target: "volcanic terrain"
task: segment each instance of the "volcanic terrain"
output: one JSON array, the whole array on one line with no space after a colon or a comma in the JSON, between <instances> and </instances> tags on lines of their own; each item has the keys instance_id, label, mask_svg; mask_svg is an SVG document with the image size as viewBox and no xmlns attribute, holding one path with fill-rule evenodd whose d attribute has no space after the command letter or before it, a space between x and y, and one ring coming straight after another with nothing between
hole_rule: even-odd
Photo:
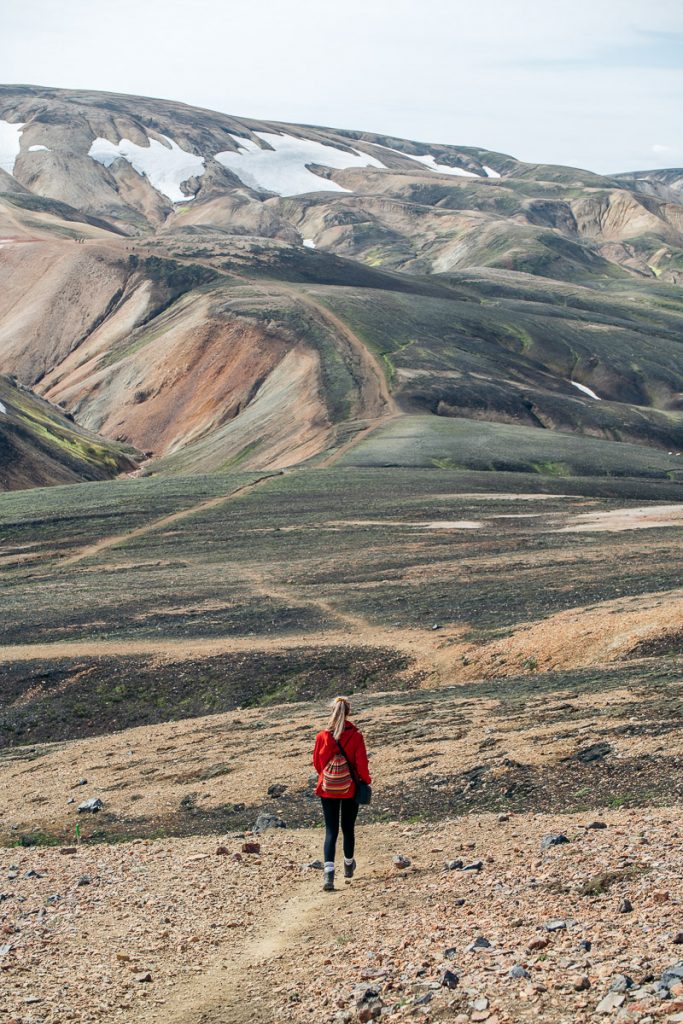
<instances>
[{"instance_id":1,"label":"volcanic terrain","mask_svg":"<svg viewBox=\"0 0 683 1024\"><path fill-rule=\"evenodd\" d=\"M683 600L679 536L683 516L683 170L604 176L576 168L530 165L488 150L234 117L160 100L29 86L0 88L0 490L0 842L0 1020L5 1024L270 1024L284 1020L350 1024L377 1019L470 1022L674 1022L683 1016L681 837ZM357 875L331 895L321 891L322 834L309 757L330 696L347 692L368 744L376 795L359 819Z\"/></svg>"}]
</instances>

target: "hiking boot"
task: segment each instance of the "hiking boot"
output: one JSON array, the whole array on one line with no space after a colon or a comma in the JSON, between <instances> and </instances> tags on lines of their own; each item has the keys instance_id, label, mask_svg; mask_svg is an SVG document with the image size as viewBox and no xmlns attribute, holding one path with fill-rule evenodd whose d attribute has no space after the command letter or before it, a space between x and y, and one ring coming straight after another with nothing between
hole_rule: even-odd
<instances>
[{"instance_id":1,"label":"hiking boot","mask_svg":"<svg viewBox=\"0 0 683 1024\"><path fill-rule=\"evenodd\" d=\"M356 866L356 862L355 857L350 865L344 863L344 878L349 879L353 877Z\"/></svg>"},{"instance_id":2,"label":"hiking boot","mask_svg":"<svg viewBox=\"0 0 683 1024\"><path fill-rule=\"evenodd\" d=\"M323 891L327 892L331 892L335 891L334 880L334 872L324 872L324 878Z\"/></svg>"}]
</instances>

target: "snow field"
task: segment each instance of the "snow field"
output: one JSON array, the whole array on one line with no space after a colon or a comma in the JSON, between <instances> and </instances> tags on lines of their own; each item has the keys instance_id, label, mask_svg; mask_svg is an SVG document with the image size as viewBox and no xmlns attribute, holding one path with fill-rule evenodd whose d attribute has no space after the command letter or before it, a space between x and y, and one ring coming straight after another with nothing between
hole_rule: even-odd
<instances>
[{"instance_id":1,"label":"snow field","mask_svg":"<svg viewBox=\"0 0 683 1024\"><path fill-rule=\"evenodd\" d=\"M268 191L284 196L292 196L316 191L347 192L351 191L310 171L307 165L316 164L331 168L344 169L359 167L385 168L380 161L368 155L354 151L349 153L312 140L296 138L290 135L261 132L256 132L256 136L273 148L263 150L253 140L232 135L239 148L238 152L228 151L217 153L215 158L220 164L233 172L246 185L260 191Z\"/></svg>"},{"instance_id":2,"label":"snow field","mask_svg":"<svg viewBox=\"0 0 683 1024\"><path fill-rule=\"evenodd\" d=\"M25 123L12 123L4 120L0 120L0 168L13 176L16 159L20 152L20 139Z\"/></svg>"},{"instance_id":3,"label":"snow field","mask_svg":"<svg viewBox=\"0 0 683 1024\"><path fill-rule=\"evenodd\" d=\"M201 176L205 170L205 162L203 158L182 149L168 137L162 135L166 144L150 138L148 146L140 146L127 139L123 139L116 145L101 137L95 138L87 154L105 167L110 167L117 159L122 158L128 161L137 173L148 178L150 184L173 203L187 202L195 197L183 194L180 188L181 183L194 176Z\"/></svg>"}]
</instances>

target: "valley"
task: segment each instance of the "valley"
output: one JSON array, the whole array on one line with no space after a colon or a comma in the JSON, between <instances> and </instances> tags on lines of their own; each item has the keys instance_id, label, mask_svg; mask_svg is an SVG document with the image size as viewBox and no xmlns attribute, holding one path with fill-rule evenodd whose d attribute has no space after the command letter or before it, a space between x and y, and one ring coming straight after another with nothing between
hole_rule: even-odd
<instances>
[{"instance_id":1,"label":"valley","mask_svg":"<svg viewBox=\"0 0 683 1024\"><path fill-rule=\"evenodd\" d=\"M683 598L680 533L683 522L683 198L678 169L606 176L581 169L529 163L490 150L230 116L163 100L33 86L0 86L0 978L0 1020L9 1024L264 1024L284 1020L347 1024L383 1019L495 1023L678 1020L683 1011L680 845ZM309 757L330 698L346 692L368 743L376 796L360 817L357 877L331 894L321 892L322 830Z\"/></svg>"}]
</instances>

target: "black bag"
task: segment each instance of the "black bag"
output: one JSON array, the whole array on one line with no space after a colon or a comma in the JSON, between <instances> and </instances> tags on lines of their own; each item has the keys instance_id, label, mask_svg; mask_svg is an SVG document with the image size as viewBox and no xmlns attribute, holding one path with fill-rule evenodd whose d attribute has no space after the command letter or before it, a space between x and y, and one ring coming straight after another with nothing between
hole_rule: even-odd
<instances>
[{"instance_id":1,"label":"black bag","mask_svg":"<svg viewBox=\"0 0 683 1024\"><path fill-rule=\"evenodd\" d=\"M370 805L372 797L372 789L371 785L360 779L353 764L346 754L341 742L335 738L335 740L342 754L346 760L353 780L355 784L355 793L354 800L360 805Z\"/></svg>"}]
</instances>

